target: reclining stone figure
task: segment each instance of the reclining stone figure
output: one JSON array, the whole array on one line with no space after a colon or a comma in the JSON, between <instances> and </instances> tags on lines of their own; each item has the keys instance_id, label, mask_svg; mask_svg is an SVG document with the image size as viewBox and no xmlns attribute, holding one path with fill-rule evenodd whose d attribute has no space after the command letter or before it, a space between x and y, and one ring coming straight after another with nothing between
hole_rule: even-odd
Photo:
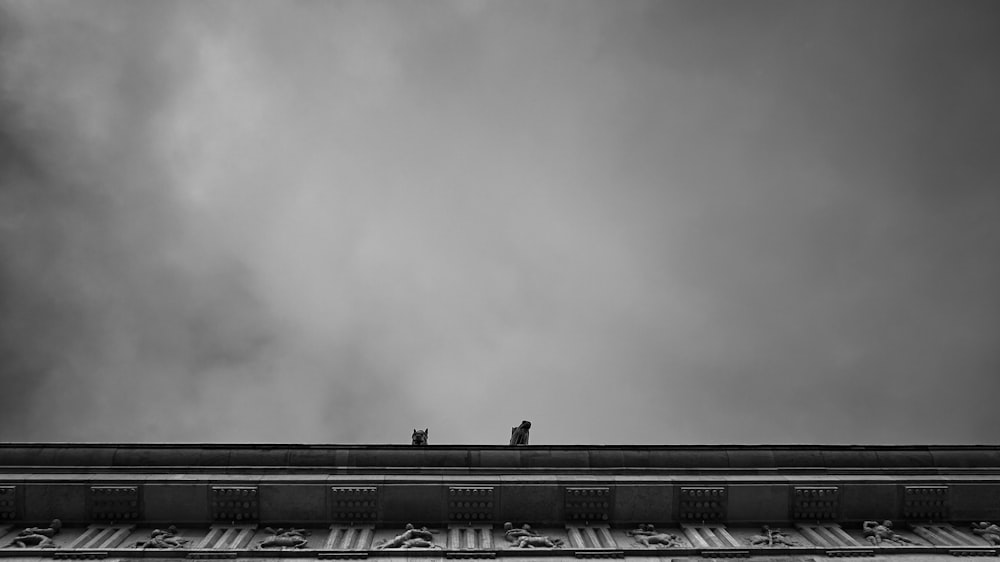
<instances>
[{"instance_id":1,"label":"reclining stone figure","mask_svg":"<svg viewBox=\"0 0 1000 562\"><path fill-rule=\"evenodd\" d=\"M403 533L394 537L392 540L378 546L377 549L401 548L442 548L433 543L433 532L425 527L417 530L413 525L408 523Z\"/></svg>"},{"instance_id":2,"label":"reclining stone figure","mask_svg":"<svg viewBox=\"0 0 1000 562\"><path fill-rule=\"evenodd\" d=\"M971 529L973 533L981 536L988 542L993 545L1000 545L1000 527L990 522L973 522Z\"/></svg>"},{"instance_id":3,"label":"reclining stone figure","mask_svg":"<svg viewBox=\"0 0 1000 562\"><path fill-rule=\"evenodd\" d=\"M135 547L144 549L148 548L157 549L172 549L183 548L190 540L177 537L177 529L174 525L170 525L166 530L155 529L151 532L149 540L135 542Z\"/></svg>"},{"instance_id":4,"label":"reclining stone figure","mask_svg":"<svg viewBox=\"0 0 1000 562\"><path fill-rule=\"evenodd\" d=\"M769 547L778 546L798 546L798 543L793 540L779 529L771 529L768 525L764 525L761 530L761 534L752 536L748 540L752 546L765 546Z\"/></svg>"},{"instance_id":5,"label":"reclining stone figure","mask_svg":"<svg viewBox=\"0 0 1000 562\"><path fill-rule=\"evenodd\" d=\"M626 531L626 535L634 538L636 542L648 548L653 547L662 548L679 547L684 545L678 536L671 534L658 532L653 524L640 524L637 529Z\"/></svg>"},{"instance_id":6,"label":"reclining stone figure","mask_svg":"<svg viewBox=\"0 0 1000 562\"><path fill-rule=\"evenodd\" d=\"M892 522L888 519L880 523L876 521L865 521L862 528L865 536L869 542L875 546L879 546L884 542L894 543L898 545L911 545L916 543L900 535L896 534L892 527Z\"/></svg>"},{"instance_id":7,"label":"reclining stone figure","mask_svg":"<svg viewBox=\"0 0 1000 562\"><path fill-rule=\"evenodd\" d=\"M35 527L30 527L20 531L16 537L8 544L4 547L28 548L30 547L41 548L57 548L56 544L51 538L58 533L62 526L61 520L54 518L49 527L45 528Z\"/></svg>"},{"instance_id":8,"label":"reclining stone figure","mask_svg":"<svg viewBox=\"0 0 1000 562\"><path fill-rule=\"evenodd\" d=\"M271 535L260 541L256 547L257 549L270 548L305 548L309 540L305 537L309 534L303 529L285 528L273 529L269 527L263 529Z\"/></svg>"},{"instance_id":9,"label":"reclining stone figure","mask_svg":"<svg viewBox=\"0 0 1000 562\"><path fill-rule=\"evenodd\" d=\"M505 537L509 542L513 543L511 548L559 548L564 543L561 539L540 535L531 528L529 524L525 524L520 528L515 528L511 522L504 523Z\"/></svg>"}]
</instances>

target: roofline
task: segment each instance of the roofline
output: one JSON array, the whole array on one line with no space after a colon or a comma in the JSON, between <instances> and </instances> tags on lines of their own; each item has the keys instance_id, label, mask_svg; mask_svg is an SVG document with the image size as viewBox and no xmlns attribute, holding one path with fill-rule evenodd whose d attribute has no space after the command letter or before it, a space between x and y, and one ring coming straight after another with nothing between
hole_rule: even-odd
<instances>
[{"instance_id":1,"label":"roofline","mask_svg":"<svg viewBox=\"0 0 1000 562\"><path fill-rule=\"evenodd\" d=\"M521 471L542 470L645 471L706 469L728 471L803 469L864 470L901 470L1000 469L1000 446L992 445L564 445L537 445L513 447L504 445L432 445L420 447L394 444L360 445L329 444L119 443L0 443L0 468L25 467L64 469L68 467L98 467L133 470L143 467L259 467L263 469L401 469Z\"/></svg>"}]
</instances>

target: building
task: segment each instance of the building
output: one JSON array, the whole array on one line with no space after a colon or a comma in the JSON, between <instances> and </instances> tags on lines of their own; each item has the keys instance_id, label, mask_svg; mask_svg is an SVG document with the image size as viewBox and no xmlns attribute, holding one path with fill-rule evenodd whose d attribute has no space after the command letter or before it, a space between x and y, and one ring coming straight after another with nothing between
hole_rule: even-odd
<instances>
[{"instance_id":1,"label":"building","mask_svg":"<svg viewBox=\"0 0 1000 562\"><path fill-rule=\"evenodd\" d=\"M851 556L914 561L998 554L1000 511L1000 447L973 446L873 447L823 446L452 446L0 444L0 550L0 556L19 559L258 558L488 558L517 557L674 559L749 558L765 562Z\"/></svg>"}]
</instances>

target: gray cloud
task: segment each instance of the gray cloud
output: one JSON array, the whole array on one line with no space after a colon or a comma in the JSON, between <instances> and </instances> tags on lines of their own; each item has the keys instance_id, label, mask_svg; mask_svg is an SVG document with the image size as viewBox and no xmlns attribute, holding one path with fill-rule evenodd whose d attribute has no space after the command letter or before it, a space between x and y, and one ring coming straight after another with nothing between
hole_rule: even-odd
<instances>
[{"instance_id":1,"label":"gray cloud","mask_svg":"<svg viewBox=\"0 0 1000 562\"><path fill-rule=\"evenodd\" d=\"M503 443L509 426L530 418L537 443L836 442L989 442L1000 347L997 163L990 153L1000 134L992 53L997 52L997 15L990 4L895 2L855 5L766 2L744 7L691 2L557 3L268 3L203 5L97 2L3 4L2 190L0 194L0 345L3 351L0 439L405 442L410 427L431 427L431 442Z\"/></svg>"}]
</instances>

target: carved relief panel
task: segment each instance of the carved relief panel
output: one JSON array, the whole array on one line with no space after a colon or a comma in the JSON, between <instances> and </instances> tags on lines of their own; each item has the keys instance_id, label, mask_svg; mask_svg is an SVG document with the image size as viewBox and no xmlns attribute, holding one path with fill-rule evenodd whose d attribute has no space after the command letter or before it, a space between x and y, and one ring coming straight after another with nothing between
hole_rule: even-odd
<instances>
[{"instance_id":1,"label":"carved relief panel","mask_svg":"<svg viewBox=\"0 0 1000 562\"><path fill-rule=\"evenodd\" d=\"M959 530L949 524L937 524L928 523L910 525L915 535L933 545L942 546L985 546L984 540Z\"/></svg>"},{"instance_id":2,"label":"carved relief panel","mask_svg":"<svg viewBox=\"0 0 1000 562\"><path fill-rule=\"evenodd\" d=\"M564 499L565 520L570 521L598 522L610 520L613 503L613 496L611 487L566 487Z\"/></svg>"},{"instance_id":3,"label":"carved relief panel","mask_svg":"<svg viewBox=\"0 0 1000 562\"><path fill-rule=\"evenodd\" d=\"M728 496L726 486L690 486L692 487L680 487L678 516L681 521L692 522L721 522L727 518L728 508Z\"/></svg>"},{"instance_id":4,"label":"carved relief panel","mask_svg":"<svg viewBox=\"0 0 1000 562\"><path fill-rule=\"evenodd\" d=\"M351 487L335 486L330 488L331 517L333 521L344 522L357 522L374 521L378 518L379 497L378 488L374 486L355 486Z\"/></svg>"},{"instance_id":5,"label":"carved relief panel","mask_svg":"<svg viewBox=\"0 0 1000 562\"><path fill-rule=\"evenodd\" d=\"M122 543L132 532L136 528L132 525L90 525L83 533L69 544L66 548L75 549L103 549L123 547Z\"/></svg>"},{"instance_id":6,"label":"carved relief panel","mask_svg":"<svg viewBox=\"0 0 1000 562\"><path fill-rule=\"evenodd\" d=\"M655 526L651 524L640 524L634 529L624 531L624 535L630 539L631 547L650 548L677 548L689 546L683 538L681 531L667 530L660 530Z\"/></svg>"},{"instance_id":7,"label":"carved relief panel","mask_svg":"<svg viewBox=\"0 0 1000 562\"><path fill-rule=\"evenodd\" d=\"M566 530L569 541L569 547L578 549L615 549L619 547L610 532L609 526L605 524L599 524L597 525L567 525Z\"/></svg>"},{"instance_id":8,"label":"carved relief panel","mask_svg":"<svg viewBox=\"0 0 1000 562\"><path fill-rule=\"evenodd\" d=\"M140 519L142 514L140 486L91 486L89 490L88 499L89 510L91 519L98 521L135 521Z\"/></svg>"},{"instance_id":9,"label":"carved relief panel","mask_svg":"<svg viewBox=\"0 0 1000 562\"><path fill-rule=\"evenodd\" d=\"M359 526L334 524L330 526L330 532L324 546L324 550L343 550L347 551L364 550L371 548L372 543L374 536L374 527L370 525L363 525Z\"/></svg>"},{"instance_id":10,"label":"carved relief panel","mask_svg":"<svg viewBox=\"0 0 1000 562\"><path fill-rule=\"evenodd\" d=\"M490 550L494 548L491 525L449 525L448 529L447 548L450 550Z\"/></svg>"},{"instance_id":11,"label":"carved relief panel","mask_svg":"<svg viewBox=\"0 0 1000 562\"><path fill-rule=\"evenodd\" d=\"M839 548L860 547L865 546L841 528L838 524L832 523L821 524L799 523L795 527L808 541L817 546L828 548Z\"/></svg>"},{"instance_id":12,"label":"carved relief panel","mask_svg":"<svg viewBox=\"0 0 1000 562\"><path fill-rule=\"evenodd\" d=\"M451 486L448 490L448 501L447 512L449 521L494 521L496 512L495 489L491 486Z\"/></svg>"},{"instance_id":13,"label":"carved relief panel","mask_svg":"<svg viewBox=\"0 0 1000 562\"><path fill-rule=\"evenodd\" d=\"M746 546L733 537L724 525L682 525L682 530L685 536L692 546L696 548L720 548L743 547Z\"/></svg>"},{"instance_id":14,"label":"carved relief panel","mask_svg":"<svg viewBox=\"0 0 1000 562\"><path fill-rule=\"evenodd\" d=\"M196 549L231 550L235 550L247 548L258 527L254 524L237 524L235 525L212 525L209 531L206 535L195 547Z\"/></svg>"},{"instance_id":15,"label":"carved relief panel","mask_svg":"<svg viewBox=\"0 0 1000 562\"><path fill-rule=\"evenodd\" d=\"M19 519L18 512L18 493L17 486L11 485L2 485L0 488L0 522Z\"/></svg>"},{"instance_id":16,"label":"carved relief panel","mask_svg":"<svg viewBox=\"0 0 1000 562\"><path fill-rule=\"evenodd\" d=\"M838 520L840 513L840 490L838 486L796 486L793 490L791 500L790 519L800 521L829 521Z\"/></svg>"},{"instance_id":17,"label":"carved relief panel","mask_svg":"<svg viewBox=\"0 0 1000 562\"><path fill-rule=\"evenodd\" d=\"M212 486L209 491L210 495L209 502L211 515L211 519L215 521L257 521L259 517L259 499L257 486Z\"/></svg>"},{"instance_id":18,"label":"carved relief panel","mask_svg":"<svg viewBox=\"0 0 1000 562\"><path fill-rule=\"evenodd\" d=\"M902 513L904 519L924 521L947 521L950 517L950 496L948 486L904 486Z\"/></svg>"}]
</instances>

